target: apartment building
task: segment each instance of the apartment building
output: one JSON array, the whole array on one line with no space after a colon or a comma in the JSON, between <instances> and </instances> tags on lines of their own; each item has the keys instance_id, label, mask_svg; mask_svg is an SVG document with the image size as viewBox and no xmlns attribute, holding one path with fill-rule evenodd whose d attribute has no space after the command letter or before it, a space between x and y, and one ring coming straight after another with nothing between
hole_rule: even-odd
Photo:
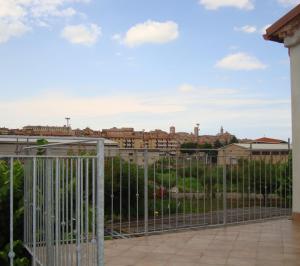
<instances>
[{"instance_id":1,"label":"apartment building","mask_svg":"<svg viewBox=\"0 0 300 266\"><path fill-rule=\"evenodd\" d=\"M158 129L153 131L148 132L142 131L136 131L132 128L113 128L109 129L102 129L102 137L113 140L113 141L117 142L120 148L130 148L139 149L143 148L156 149L176 149L178 146L178 144L174 137L166 132Z\"/></svg>"},{"instance_id":2,"label":"apartment building","mask_svg":"<svg viewBox=\"0 0 300 266\"><path fill-rule=\"evenodd\" d=\"M71 127L65 126L62 127L58 126L24 126L22 130L22 135L35 136L74 136L74 132L72 131Z\"/></svg>"}]
</instances>

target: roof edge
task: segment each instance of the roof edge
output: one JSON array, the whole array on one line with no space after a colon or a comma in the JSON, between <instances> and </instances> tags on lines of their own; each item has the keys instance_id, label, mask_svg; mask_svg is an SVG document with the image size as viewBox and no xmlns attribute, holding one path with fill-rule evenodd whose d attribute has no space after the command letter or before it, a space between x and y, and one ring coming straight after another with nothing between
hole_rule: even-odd
<instances>
[{"instance_id":1,"label":"roof edge","mask_svg":"<svg viewBox=\"0 0 300 266\"><path fill-rule=\"evenodd\" d=\"M283 38L281 38L275 35L276 31L277 32L287 24L293 20L295 18L300 15L300 4L299 4L285 15L278 20L268 28L267 28L266 32L263 36L265 40L268 40L277 42L282 43L284 42Z\"/></svg>"}]
</instances>

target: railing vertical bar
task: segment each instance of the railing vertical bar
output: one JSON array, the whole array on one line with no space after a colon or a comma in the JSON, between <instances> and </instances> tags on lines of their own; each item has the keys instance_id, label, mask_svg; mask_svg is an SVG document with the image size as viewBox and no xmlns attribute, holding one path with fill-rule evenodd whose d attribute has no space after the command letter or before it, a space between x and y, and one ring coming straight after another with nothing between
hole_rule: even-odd
<instances>
[{"instance_id":1,"label":"railing vertical bar","mask_svg":"<svg viewBox=\"0 0 300 266\"><path fill-rule=\"evenodd\" d=\"M84 214L84 171L83 158L80 158L80 199L80 219L81 231L80 229L81 235L80 233L81 249L81 263L84 264L83 260L82 251L83 251L85 247L84 242L84 233L85 235L84 228L84 221L85 223Z\"/></svg>"},{"instance_id":2,"label":"railing vertical bar","mask_svg":"<svg viewBox=\"0 0 300 266\"><path fill-rule=\"evenodd\" d=\"M268 189L267 184L267 163L264 157L264 187L265 185L264 189L265 187L264 200L265 209L264 212L264 219L267 218L267 205L268 207L267 203L268 197L267 187Z\"/></svg>"},{"instance_id":3,"label":"railing vertical bar","mask_svg":"<svg viewBox=\"0 0 300 266\"><path fill-rule=\"evenodd\" d=\"M95 160L93 157L92 162L92 252L92 260L95 265L96 263L96 258L95 254L96 254L95 250L96 238L95 226L96 220L95 211L96 213L95 195L96 186L95 173ZM113 226L112 227L113 229Z\"/></svg>"},{"instance_id":4,"label":"railing vertical bar","mask_svg":"<svg viewBox=\"0 0 300 266\"><path fill-rule=\"evenodd\" d=\"M73 246L74 242L73 229L74 217L73 210L74 212L73 201L73 192L74 184L73 186L74 181L73 170L74 165L73 164L74 159L70 159L70 242L69 244ZM71 265L75 265L73 263L74 252L72 247L71 249L70 256L71 256L70 261L71 261ZM76 188L77 182L75 179L75 190ZM76 163L75 166L76 168Z\"/></svg>"},{"instance_id":5,"label":"railing vertical bar","mask_svg":"<svg viewBox=\"0 0 300 266\"><path fill-rule=\"evenodd\" d=\"M236 206L237 212L236 216L237 218L236 222L238 223L239 221L239 199L240 195L239 186L239 162L238 160L236 167L236 179L237 195L237 202Z\"/></svg>"},{"instance_id":6,"label":"railing vertical bar","mask_svg":"<svg viewBox=\"0 0 300 266\"><path fill-rule=\"evenodd\" d=\"M123 180L122 167L122 159L120 155L119 164L119 169L120 177L119 175L120 181L119 180L120 184L119 191L120 196L119 203L119 213L120 217L119 224L119 234L122 234L122 202L123 192L122 194L123 189L122 178Z\"/></svg>"},{"instance_id":7,"label":"railing vertical bar","mask_svg":"<svg viewBox=\"0 0 300 266\"><path fill-rule=\"evenodd\" d=\"M226 225L227 223L227 163L226 159L225 150L223 153L224 157L223 172L223 225Z\"/></svg>"},{"instance_id":8,"label":"railing vertical bar","mask_svg":"<svg viewBox=\"0 0 300 266\"><path fill-rule=\"evenodd\" d=\"M197 154L196 157L196 188L197 194L196 201L196 205L197 221L198 226L200 223L200 219L199 202L200 195L199 188L199 158Z\"/></svg>"},{"instance_id":9,"label":"railing vertical bar","mask_svg":"<svg viewBox=\"0 0 300 266\"><path fill-rule=\"evenodd\" d=\"M259 187L260 191L259 193L260 209L260 219L262 219L262 196L261 198L262 194L262 161L261 152L260 155L260 171L259 176L260 174L259 180L260 184Z\"/></svg>"},{"instance_id":10,"label":"railing vertical bar","mask_svg":"<svg viewBox=\"0 0 300 266\"><path fill-rule=\"evenodd\" d=\"M217 205L216 209L217 211L217 224L220 224L220 205L219 207L220 203L220 196L219 181L219 166L217 161L216 170L216 175L217 191L216 201Z\"/></svg>"},{"instance_id":11,"label":"railing vertical bar","mask_svg":"<svg viewBox=\"0 0 300 266\"><path fill-rule=\"evenodd\" d=\"M189 209L190 227L192 224L192 216L193 214L192 209L193 211L192 206L192 196L193 198L192 189L192 154L190 158L189 169L190 167L189 175L190 175L189 179L190 187L189 185L190 201L190 209L189 207L190 211Z\"/></svg>"},{"instance_id":12,"label":"railing vertical bar","mask_svg":"<svg viewBox=\"0 0 300 266\"><path fill-rule=\"evenodd\" d=\"M55 262L57 266L59 265L59 160L60 159L56 158L56 162L55 164L56 168L55 181L55 241L56 245L55 252Z\"/></svg>"},{"instance_id":13,"label":"railing vertical bar","mask_svg":"<svg viewBox=\"0 0 300 266\"><path fill-rule=\"evenodd\" d=\"M9 253L10 265L13 266L14 262L15 253L14 252L13 245L14 233L13 229L14 213L14 188L13 190L14 184L14 179L13 181L14 173L14 159L12 156L10 159L10 249Z\"/></svg>"},{"instance_id":14,"label":"railing vertical bar","mask_svg":"<svg viewBox=\"0 0 300 266\"><path fill-rule=\"evenodd\" d=\"M32 258L33 256L32 265L35 266L36 264L36 242L36 235L37 237L36 230L36 207L37 209L36 202L36 191L37 175L36 166L37 168L36 161L36 157L34 157L33 160L33 182L32 180L33 187L32 185L33 193L32 195L33 199L33 206L32 225L32 235L33 239Z\"/></svg>"},{"instance_id":15,"label":"railing vertical bar","mask_svg":"<svg viewBox=\"0 0 300 266\"><path fill-rule=\"evenodd\" d=\"M207 154L205 154L205 160L203 166L203 188L204 192L203 203L203 223L205 226L206 222L206 168L207 158Z\"/></svg>"},{"instance_id":16,"label":"railing vertical bar","mask_svg":"<svg viewBox=\"0 0 300 266\"><path fill-rule=\"evenodd\" d=\"M104 140L99 140L97 144L97 266L104 266Z\"/></svg>"},{"instance_id":17,"label":"railing vertical bar","mask_svg":"<svg viewBox=\"0 0 300 266\"><path fill-rule=\"evenodd\" d=\"M82 189L80 185L80 160L78 157L76 164L76 198L75 196L76 200L76 265L79 266L81 265L81 248L80 235L81 235L80 231L81 229L80 225L81 221L80 218L81 202L80 204L81 199L80 194L80 190Z\"/></svg>"},{"instance_id":18,"label":"railing vertical bar","mask_svg":"<svg viewBox=\"0 0 300 266\"><path fill-rule=\"evenodd\" d=\"M249 155L248 160L248 219L250 222L251 218L251 197L250 182L250 171L251 155Z\"/></svg>"},{"instance_id":19,"label":"railing vertical bar","mask_svg":"<svg viewBox=\"0 0 300 266\"><path fill-rule=\"evenodd\" d=\"M273 182L272 177L272 168L271 157L269 160L269 170L270 186L270 198L269 196L270 202L270 217L274 216L273 215L272 213L272 209L273 203L272 205L273 197L273 186L272 182L273 184L272 180Z\"/></svg>"},{"instance_id":20,"label":"railing vertical bar","mask_svg":"<svg viewBox=\"0 0 300 266\"><path fill-rule=\"evenodd\" d=\"M178 226L178 199L179 195L178 180L178 157L176 156L175 166L176 170L175 169L176 173L175 172L176 177L174 178L176 178L175 183L176 181L176 200L175 198L176 204L176 229Z\"/></svg>"},{"instance_id":21,"label":"railing vertical bar","mask_svg":"<svg viewBox=\"0 0 300 266\"><path fill-rule=\"evenodd\" d=\"M85 231L86 237L85 235L86 243L85 242L86 249L86 262L88 266L89 264L89 160L87 157L85 160L85 182L85 217L85 227L86 233Z\"/></svg>"},{"instance_id":22,"label":"railing vertical bar","mask_svg":"<svg viewBox=\"0 0 300 266\"><path fill-rule=\"evenodd\" d=\"M185 154L182 159L183 163L182 167L183 169L183 173L182 171L183 177L182 177L183 179L183 224L184 228L186 225L186 189L185 184L186 186L185 168Z\"/></svg>"},{"instance_id":23,"label":"railing vertical bar","mask_svg":"<svg viewBox=\"0 0 300 266\"><path fill-rule=\"evenodd\" d=\"M153 196L154 198L153 197L154 207L154 211L153 216L154 214L153 228L154 226L153 230L156 231L156 162L154 162L153 167L154 168L153 173L153 180L154 184L153 187Z\"/></svg>"},{"instance_id":24,"label":"railing vertical bar","mask_svg":"<svg viewBox=\"0 0 300 266\"><path fill-rule=\"evenodd\" d=\"M136 195L136 204L137 208L135 209L137 209L136 214L136 231L139 232L139 167L137 164L136 169L136 192L137 190Z\"/></svg>"},{"instance_id":25,"label":"railing vertical bar","mask_svg":"<svg viewBox=\"0 0 300 266\"><path fill-rule=\"evenodd\" d=\"M242 197L243 204L242 202L243 216L243 222L245 222L245 159L243 156L242 161L243 159L242 170L242 174L243 182L242 180L243 184Z\"/></svg>"},{"instance_id":26,"label":"railing vertical bar","mask_svg":"<svg viewBox=\"0 0 300 266\"><path fill-rule=\"evenodd\" d=\"M171 229L171 162L170 155L168 155L168 163L169 177L168 192L168 198L169 202L168 203L169 219L169 229Z\"/></svg>"},{"instance_id":27,"label":"railing vertical bar","mask_svg":"<svg viewBox=\"0 0 300 266\"><path fill-rule=\"evenodd\" d=\"M164 173L163 169L164 165L164 159L162 155L161 162L161 187L160 191L161 203L161 229L163 232L164 226L164 191L165 193L164 188Z\"/></svg>"},{"instance_id":28,"label":"railing vertical bar","mask_svg":"<svg viewBox=\"0 0 300 266\"><path fill-rule=\"evenodd\" d=\"M113 235L114 229L114 157L112 157L111 160L111 235ZM95 197L93 193L93 206L95 206ZM96 220L93 220L93 225L94 225L95 221ZM94 177L94 172L93 174L93 179ZM93 185L94 183L94 178L93 180ZM94 231L94 227L93 228L93 233ZM94 219L94 217L93 215L93 219ZM94 210L94 207L93 208Z\"/></svg>"},{"instance_id":29,"label":"railing vertical bar","mask_svg":"<svg viewBox=\"0 0 300 266\"><path fill-rule=\"evenodd\" d=\"M128 230L130 234L131 232L131 163L129 159L128 164L128 185L127 183L128 189L127 193L128 195Z\"/></svg>"},{"instance_id":30,"label":"railing vertical bar","mask_svg":"<svg viewBox=\"0 0 300 266\"><path fill-rule=\"evenodd\" d=\"M231 193L230 198L230 223L234 222L233 221L233 171L232 158L231 156L229 157L230 161L230 195Z\"/></svg>"},{"instance_id":31,"label":"railing vertical bar","mask_svg":"<svg viewBox=\"0 0 300 266\"><path fill-rule=\"evenodd\" d=\"M61 159L61 168L62 168L60 172L61 174L61 191L60 196L61 194L60 209L60 232L61 236L60 238L60 242L62 246L60 254L61 258L61 265L65 265L66 248L65 237L65 198L66 194L65 187L65 163L64 159Z\"/></svg>"},{"instance_id":32,"label":"railing vertical bar","mask_svg":"<svg viewBox=\"0 0 300 266\"><path fill-rule=\"evenodd\" d=\"M27 184L26 166L26 160L24 160L24 178L23 182L24 186L24 213L23 224L24 222L23 229L23 234L24 244L27 245L27 214L28 210L27 201L28 203L27 196L28 191Z\"/></svg>"},{"instance_id":33,"label":"railing vertical bar","mask_svg":"<svg viewBox=\"0 0 300 266\"><path fill-rule=\"evenodd\" d=\"M66 264L67 266L70 265L70 251L69 234L69 160L67 157L66 162L66 170L65 168L66 174L66 193L65 191L66 197L66 206L65 204L66 212L66 236L67 254L65 255L66 257Z\"/></svg>"},{"instance_id":34,"label":"railing vertical bar","mask_svg":"<svg viewBox=\"0 0 300 266\"><path fill-rule=\"evenodd\" d=\"M288 161L288 157L287 155L286 160L284 164L284 181L285 179L284 186L285 188L284 189L285 193L284 200L285 203L284 204L285 216L287 216L287 179L288 181L287 173Z\"/></svg>"},{"instance_id":35,"label":"railing vertical bar","mask_svg":"<svg viewBox=\"0 0 300 266\"><path fill-rule=\"evenodd\" d=\"M253 181L254 187L253 185L254 193L253 195L254 199L254 214L253 219L256 220L256 177L257 179L256 172L256 161L254 156L253 163Z\"/></svg>"},{"instance_id":36,"label":"railing vertical bar","mask_svg":"<svg viewBox=\"0 0 300 266\"><path fill-rule=\"evenodd\" d=\"M144 226L145 234L148 234L148 151L146 148L144 151Z\"/></svg>"},{"instance_id":37,"label":"railing vertical bar","mask_svg":"<svg viewBox=\"0 0 300 266\"><path fill-rule=\"evenodd\" d=\"M212 160L212 156L210 156L210 224L213 225L213 171Z\"/></svg>"}]
</instances>

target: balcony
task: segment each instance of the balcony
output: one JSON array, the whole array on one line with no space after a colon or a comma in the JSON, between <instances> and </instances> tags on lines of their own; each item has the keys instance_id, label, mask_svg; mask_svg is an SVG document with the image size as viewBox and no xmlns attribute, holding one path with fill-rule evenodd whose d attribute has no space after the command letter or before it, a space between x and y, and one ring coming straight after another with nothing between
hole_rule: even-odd
<instances>
[{"instance_id":1,"label":"balcony","mask_svg":"<svg viewBox=\"0 0 300 266\"><path fill-rule=\"evenodd\" d=\"M103 265L103 260L109 265L170 265L199 265L203 264L224 265L259 265L272 258L277 258L273 265L286 265L284 261L293 259L293 250L299 251L297 245L298 236L297 225L288 220L291 216L292 200L292 162L290 154L282 154L280 159L272 160L272 151L268 156L234 155L235 163L220 164L218 159L225 154L218 155L218 150L186 150L178 151L141 149L137 154L141 163L137 164L123 157L124 149L114 149L113 153L103 147L102 140L98 140L97 155L83 155L37 156L33 150L32 155L0 156L10 188L9 198L11 215L7 223L11 225L11 244L8 259L15 260L13 241L20 238L14 234L14 213L15 191L13 187L15 180L22 180L24 197L23 242L34 263L42 265ZM262 251L268 251L269 256L262 257ZM46 145L42 150L46 148L51 149L54 145ZM155 152L155 158L150 160L151 154Z\"/></svg>"}]
</instances>

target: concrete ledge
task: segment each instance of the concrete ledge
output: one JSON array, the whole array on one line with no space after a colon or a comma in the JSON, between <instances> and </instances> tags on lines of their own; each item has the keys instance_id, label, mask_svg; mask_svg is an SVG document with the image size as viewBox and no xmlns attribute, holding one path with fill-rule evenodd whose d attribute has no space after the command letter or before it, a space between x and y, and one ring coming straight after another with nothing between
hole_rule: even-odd
<instances>
[{"instance_id":1,"label":"concrete ledge","mask_svg":"<svg viewBox=\"0 0 300 266\"><path fill-rule=\"evenodd\" d=\"M293 213L292 216L293 221L300 222L300 213Z\"/></svg>"}]
</instances>

